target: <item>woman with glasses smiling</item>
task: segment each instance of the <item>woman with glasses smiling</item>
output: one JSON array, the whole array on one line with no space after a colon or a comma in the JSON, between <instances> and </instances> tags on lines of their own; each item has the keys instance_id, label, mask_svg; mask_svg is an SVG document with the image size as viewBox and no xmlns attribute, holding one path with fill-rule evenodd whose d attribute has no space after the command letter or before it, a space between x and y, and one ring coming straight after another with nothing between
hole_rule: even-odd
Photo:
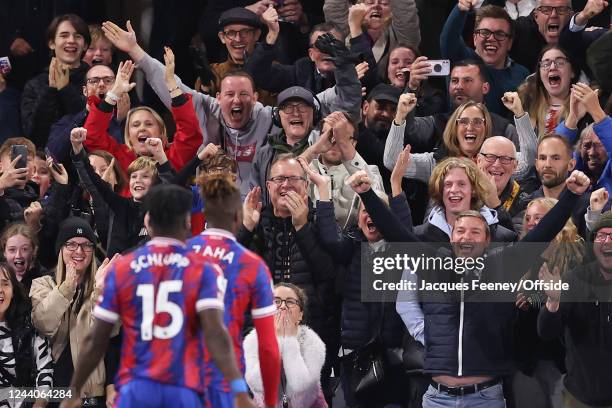
<instances>
[{"instance_id":1,"label":"woman with glasses smiling","mask_svg":"<svg viewBox=\"0 0 612 408\"><path fill-rule=\"evenodd\" d=\"M39 333L49 338L52 346L51 352L55 366L53 382L55 387L68 387L79 355L79 345L90 330L93 323L91 313L98 297L102 292L106 272L109 261L105 260L99 268L94 257L94 251L97 241L94 231L86 220L74 216L61 223L55 246L58 258L54 276L44 276L33 280L30 295L32 306L32 318L34 326ZM105 382L106 376L104 363L102 361L96 368L83 389L84 406L105 407Z\"/></svg>"},{"instance_id":2,"label":"woman with glasses smiling","mask_svg":"<svg viewBox=\"0 0 612 408\"><path fill-rule=\"evenodd\" d=\"M276 314L275 321L276 334L282 359L281 386L277 407L302 408L324 408L328 406L324 398L320 382L321 371L325 358L325 344L314 331L302 323L304 318L304 312L307 301L305 292L296 285L289 283L280 283L274 286L274 301L278 309ZM245 378L255 397L257 407L264 407L263 390L256 333L254 329L246 336L243 344L246 363L246 371Z\"/></svg>"},{"instance_id":3,"label":"woman with glasses smiling","mask_svg":"<svg viewBox=\"0 0 612 408\"><path fill-rule=\"evenodd\" d=\"M447 157L463 157L475 162L485 140L492 136L492 119L486 106L481 103L468 101L457 108L450 117L446 125L440 147L432 152L410 154L410 162L403 177L419 180L427 184L436 165ZM388 169L392 170L404 146L404 135L406 124L406 116L415 108L416 100L414 94L403 94L400 98L395 118L386 141L384 156L384 164ZM517 154L518 165L514 175L519 178L527 174L530 164L529 160L533 161L535 153L535 139L529 126L520 127L517 122L517 130L521 152ZM513 101L503 100L506 105L511 106ZM410 135L418 140L419 135ZM520 154L526 151L530 154ZM511 96L507 93L505 98Z\"/></svg>"}]
</instances>

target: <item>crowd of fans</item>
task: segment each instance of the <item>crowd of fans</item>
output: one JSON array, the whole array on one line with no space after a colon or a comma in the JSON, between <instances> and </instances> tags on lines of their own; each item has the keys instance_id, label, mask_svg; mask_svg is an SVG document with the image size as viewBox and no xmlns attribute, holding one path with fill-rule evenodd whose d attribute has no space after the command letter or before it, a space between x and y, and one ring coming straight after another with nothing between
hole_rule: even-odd
<instances>
[{"instance_id":1,"label":"crowd of fans","mask_svg":"<svg viewBox=\"0 0 612 408\"><path fill-rule=\"evenodd\" d=\"M224 317L242 373L258 407L457 407L612 407L612 172L612 43L610 7L606 0L464 0L441 2L406 0L294 0L226 1L180 2L173 11L155 0L148 24L141 10L113 10L85 2L0 2L0 71L0 245L4 259L0 264L0 387L68 387L90 341L86 337L104 315L93 310L104 292L109 270L130 252L161 233L152 234L147 194L155 185L179 185L191 199L189 248L221 266L228 282ZM412 243L428 256L485 259L484 266L462 274L403 271L402 278L418 283L539 279L570 284L567 291L550 288L514 293L512 301L490 302L454 289L446 294L386 295L376 301L364 301L365 280L372 257L390 255L393 242ZM78 388L83 406L111 407L123 385L124 328L115 320L102 333L111 337L109 349ZM231 406L229 383L214 344L206 357L205 406ZM266 286L271 304L257 295L247 301L236 293ZM3 400L0 406L54 406L44 399L23 403Z\"/></svg>"}]
</instances>

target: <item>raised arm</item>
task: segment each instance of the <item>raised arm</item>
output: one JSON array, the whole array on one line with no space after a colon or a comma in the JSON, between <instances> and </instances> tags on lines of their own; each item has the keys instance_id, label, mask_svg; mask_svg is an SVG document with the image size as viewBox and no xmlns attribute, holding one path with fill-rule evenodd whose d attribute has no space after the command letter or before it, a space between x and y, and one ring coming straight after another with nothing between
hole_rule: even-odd
<instances>
[{"instance_id":1,"label":"raised arm","mask_svg":"<svg viewBox=\"0 0 612 408\"><path fill-rule=\"evenodd\" d=\"M344 37L349 34L349 26L348 22L349 12L349 2L346 0L326 0L323 6L323 10L325 18L325 21L330 22L339 27L339 28Z\"/></svg>"},{"instance_id":2,"label":"raised arm","mask_svg":"<svg viewBox=\"0 0 612 408\"><path fill-rule=\"evenodd\" d=\"M537 149L537 136L530 121L529 114L523 110L522 103L518 93L514 92L505 92L502 102L506 108L513 112L517 133L519 137L520 152L517 152L517 159L518 165L513 175L519 180L527 176L535 160Z\"/></svg>"},{"instance_id":3,"label":"raised arm","mask_svg":"<svg viewBox=\"0 0 612 408\"><path fill-rule=\"evenodd\" d=\"M392 17L391 22L390 37L391 35L391 48L395 44L406 44L418 49L421 40L420 35L419 17L415 0L391 0L390 4Z\"/></svg>"},{"instance_id":4,"label":"raised arm","mask_svg":"<svg viewBox=\"0 0 612 408\"><path fill-rule=\"evenodd\" d=\"M67 268L67 279L58 286L53 284L50 278L44 277L38 278L33 280L30 292L30 296L32 304L32 319L34 326L41 335L51 338L56 335L64 315L68 310L77 288L77 281L78 277L75 270L68 265Z\"/></svg>"},{"instance_id":5,"label":"raised arm","mask_svg":"<svg viewBox=\"0 0 612 408\"><path fill-rule=\"evenodd\" d=\"M578 199L587 189L590 184L589 178L582 172L575 170L566 181L567 188L562 192L557 203L540 221L520 242L551 242L563 228L566 222L572 214L572 210Z\"/></svg>"},{"instance_id":6,"label":"raised arm","mask_svg":"<svg viewBox=\"0 0 612 408\"><path fill-rule=\"evenodd\" d=\"M73 164L77 170L79 177L88 188L88 190L94 198L98 197L114 211L120 211L123 209L122 205L127 199L114 192L111 186L98 175L91 166L87 156L82 148L84 140L87 136L87 131L83 128L76 128L71 131L71 142L73 146L73 152L71 155Z\"/></svg>"},{"instance_id":7,"label":"raised arm","mask_svg":"<svg viewBox=\"0 0 612 408\"><path fill-rule=\"evenodd\" d=\"M345 111L349 113L355 118L360 118L362 97L361 92L361 84L359 81L355 67L356 60L343 43L334 38L329 41L322 39L325 38L334 37L330 35L323 35L318 38L316 42L319 48L324 48L319 44L323 43L329 45L325 52L333 56L336 67L334 74L336 85L321 92L317 96L321 103L321 109L323 116L336 111Z\"/></svg>"},{"instance_id":8,"label":"raised arm","mask_svg":"<svg viewBox=\"0 0 612 408\"><path fill-rule=\"evenodd\" d=\"M384 164L389 170L393 170L400 154L404 149L404 137L406 125L406 117L413 111L416 106L417 98L413 93L401 94L399 101L395 119L393 120L392 125L386 140L384 156ZM435 165L435 160L432 153L422 153L418 154L411 154L411 159L404 173L404 177L418 179L427 183Z\"/></svg>"},{"instance_id":9,"label":"raised arm","mask_svg":"<svg viewBox=\"0 0 612 408\"><path fill-rule=\"evenodd\" d=\"M388 242L420 242L420 239L405 227L386 205L374 192L371 188L371 182L365 172L358 172L351 176L347 181L356 192L360 195L366 210L377 228Z\"/></svg>"},{"instance_id":10,"label":"raised arm","mask_svg":"<svg viewBox=\"0 0 612 408\"><path fill-rule=\"evenodd\" d=\"M470 4L470 0L460 1L458 5L453 8L444 25L440 38L440 48L442 57L449 59L453 62L455 62L474 57L475 52L466 46L462 36L463 31L468 14L469 7L466 3Z\"/></svg>"}]
</instances>

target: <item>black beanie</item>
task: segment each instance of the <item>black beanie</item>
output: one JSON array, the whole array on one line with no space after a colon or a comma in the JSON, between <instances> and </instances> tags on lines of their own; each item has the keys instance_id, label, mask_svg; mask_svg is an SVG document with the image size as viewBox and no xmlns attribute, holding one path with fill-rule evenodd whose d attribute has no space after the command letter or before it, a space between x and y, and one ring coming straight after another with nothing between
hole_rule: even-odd
<instances>
[{"instance_id":1,"label":"black beanie","mask_svg":"<svg viewBox=\"0 0 612 408\"><path fill-rule=\"evenodd\" d=\"M82 237L86 238L91 242L95 244L97 243L97 238L91 226L85 219L78 217L70 217L62 222L59 227L59 230L55 245L56 253L59 253L60 248L70 239L74 237Z\"/></svg>"}]
</instances>

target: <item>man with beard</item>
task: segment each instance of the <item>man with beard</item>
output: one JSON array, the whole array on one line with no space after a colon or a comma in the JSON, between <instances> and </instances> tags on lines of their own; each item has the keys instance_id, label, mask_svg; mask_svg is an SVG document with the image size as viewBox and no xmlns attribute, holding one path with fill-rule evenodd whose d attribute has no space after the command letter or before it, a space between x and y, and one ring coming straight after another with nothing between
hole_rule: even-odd
<instances>
[{"instance_id":1,"label":"man with beard","mask_svg":"<svg viewBox=\"0 0 612 408\"><path fill-rule=\"evenodd\" d=\"M567 176L575 167L576 161L573 157L573 150L566 138L557 134L547 134L538 142L535 166L536 171L542 187L530 194L523 193L520 197L519 208L523 211L529 202L536 198L544 197L558 199L565 188ZM572 219L579 232L584 235L584 217L588 204L588 199L586 195L576 207L573 214ZM522 219L523 212L515 216L515 220Z\"/></svg>"},{"instance_id":2,"label":"man with beard","mask_svg":"<svg viewBox=\"0 0 612 408\"><path fill-rule=\"evenodd\" d=\"M593 252L596 260L571 271L548 270L544 265L540 272L540 278L546 281L557 282L562 280L569 285L569 291L546 290L547 300L538 317L538 334L545 339L553 339L563 335L566 353L566 362L567 374L564 380L565 390L564 407L612 406L612 389L609 385L610 369L612 360L612 212L606 212L593 230Z\"/></svg>"},{"instance_id":3,"label":"man with beard","mask_svg":"<svg viewBox=\"0 0 612 408\"><path fill-rule=\"evenodd\" d=\"M542 186L528 197L527 202L535 198L542 197L553 198L557 199L565 187L565 181L569 173L574 169L576 162L573 156L573 151L571 146L566 139L559 135L555 134L544 135L538 144L535 166L537 174Z\"/></svg>"},{"instance_id":4,"label":"man with beard","mask_svg":"<svg viewBox=\"0 0 612 408\"><path fill-rule=\"evenodd\" d=\"M219 145L238 162L238 180L244 197L250 189L249 180L253 162L257 149L263 144L272 127L273 108L259 103L253 80L248 73L240 71L228 72L221 82L216 98L198 92L184 85L178 76L176 80L179 88L192 94L194 106L205 138L204 144L213 143ZM102 25L106 35L117 48L128 53L144 73L148 82L165 105L169 107L171 101L165 83L165 66L145 52L137 42L134 30L128 21L126 31L115 24L107 21ZM318 94L323 115L337 110L346 111L357 116L361 99L361 88L353 63L347 59L337 57L335 75L337 85Z\"/></svg>"},{"instance_id":5,"label":"man with beard","mask_svg":"<svg viewBox=\"0 0 612 408\"><path fill-rule=\"evenodd\" d=\"M89 105L85 103L84 109L79 113L65 115L52 126L47 143L47 146L53 155L54 159L63 162L67 166L71 162L70 157L71 144L70 143L70 134L71 130L77 127L83 127L89 112ZM91 67L85 74L85 83L83 87L83 93L87 99L90 96L97 96L103 101L107 92L111 90L115 81L115 73L108 65L98 64ZM121 121L126 117L131 105L129 96L126 94L117 102L117 111L113 118L109 123L108 133L116 140L120 143L124 143L123 127L121 125Z\"/></svg>"},{"instance_id":6,"label":"man with beard","mask_svg":"<svg viewBox=\"0 0 612 408\"><path fill-rule=\"evenodd\" d=\"M243 69L247 55L252 54L255 45L259 39L263 28L264 28L257 14L243 7L236 7L225 11L220 16L218 37L220 41L227 49L227 60L221 63L213 63L210 67L214 75L214 80L209 84L201 84L205 87L208 86L210 95L214 95L219 91L222 78L229 72ZM273 105L275 100L274 96L267 91L258 88L256 90L259 100L264 104L269 105Z\"/></svg>"},{"instance_id":7,"label":"man with beard","mask_svg":"<svg viewBox=\"0 0 612 408\"><path fill-rule=\"evenodd\" d=\"M362 105L362 117L365 119L359 124L357 140L356 150L367 163L375 165L380 169L386 191L390 191L390 179L391 171L384 166L383 158L386 139L391 126L392 121L395 116L397 106L401 92L398 88L388 84L381 83L374 87L370 92Z\"/></svg>"}]
</instances>

